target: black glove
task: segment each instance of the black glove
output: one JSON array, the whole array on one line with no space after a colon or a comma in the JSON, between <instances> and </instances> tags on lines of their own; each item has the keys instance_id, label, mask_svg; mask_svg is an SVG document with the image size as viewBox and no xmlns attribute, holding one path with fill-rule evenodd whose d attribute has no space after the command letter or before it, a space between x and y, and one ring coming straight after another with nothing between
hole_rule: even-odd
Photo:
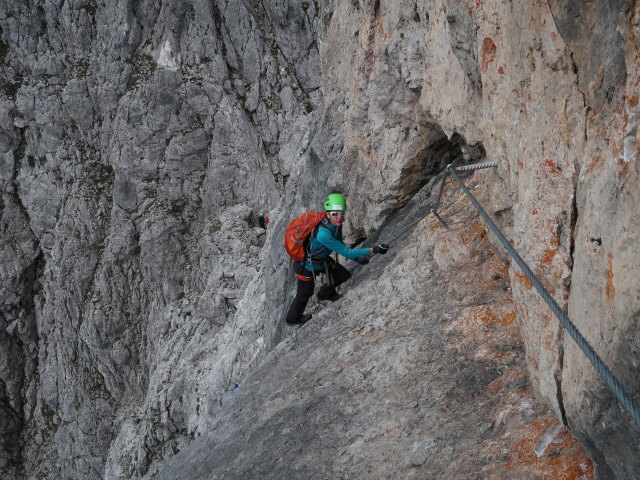
<instances>
[{"instance_id":1,"label":"black glove","mask_svg":"<svg viewBox=\"0 0 640 480\"><path fill-rule=\"evenodd\" d=\"M384 254L388 251L389 247L389 245L385 244L378 244L373 247L373 253L380 254Z\"/></svg>"},{"instance_id":2,"label":"black glove","mask_svg":"<svg viewBox=\"0 0 640 480\"><path fill-rule=\"evenodd\" d=\"M362 265L367 265L369 262L369 258L367 257L358 257L354 259L357 262Z\"/></svg>"}]
</instances>

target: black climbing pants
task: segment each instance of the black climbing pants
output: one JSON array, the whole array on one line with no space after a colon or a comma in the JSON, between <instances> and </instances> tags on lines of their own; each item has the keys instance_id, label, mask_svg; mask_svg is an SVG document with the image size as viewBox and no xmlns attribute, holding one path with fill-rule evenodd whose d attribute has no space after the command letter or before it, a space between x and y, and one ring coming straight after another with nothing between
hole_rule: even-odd
<instances>
[{"instance_id":1,"label":"black climbing pants","mask_svg":"<svg viewBox=\"0 0 640 480\"><path fill-rule=\"evenodd\" d=\"M312 272L303 267L299 262L294 262L294 270L298 278L296 295L287 313L286 321L290 323L294 323L301 318L308 302L309 298L313 295L315 284ZM329 279L325 279L325 283L320 288L317 295L319 299L327 299L333 297L336 293L335 288L346 281L351 277L351 273L344 267L331 259L327 259L327 265L329 272Z\"/></svg>"}]
</instances>

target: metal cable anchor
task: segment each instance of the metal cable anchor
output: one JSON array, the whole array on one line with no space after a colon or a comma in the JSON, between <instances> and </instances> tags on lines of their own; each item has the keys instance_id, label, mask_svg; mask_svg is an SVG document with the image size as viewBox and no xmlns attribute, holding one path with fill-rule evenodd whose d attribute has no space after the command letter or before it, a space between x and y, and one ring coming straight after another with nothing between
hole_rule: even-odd
<instances>
[{"instance_id":1,"label":"metal cable anchor","mask_svg":"<svg viewBox=\"0 0 640 480\"><path fill-rule=\"evenodd\" d=\"M442 179L437 199L436 204L430 211L443 226L448 229L449 228L447 224L437 212L440 205L442 195L445 183L447 178L450 173L450 169L454 168L455 163L462 159L462 157L458 157L445 168ZM498 164L496 160L457 167L455 167L456 171L471 171L485 168L496 167Z\"/></svg>"}]
</instances>

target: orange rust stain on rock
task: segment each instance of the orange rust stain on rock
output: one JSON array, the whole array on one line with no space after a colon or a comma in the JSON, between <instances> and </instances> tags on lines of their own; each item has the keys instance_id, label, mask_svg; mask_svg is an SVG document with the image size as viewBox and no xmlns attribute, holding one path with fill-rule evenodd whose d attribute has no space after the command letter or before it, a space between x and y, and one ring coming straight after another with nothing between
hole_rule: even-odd
<instances>
[{"instance_id":1,"label":"orange rust stain on rock","mask_svg":"<svg viewBox=\"0 0 640 480\"><path fill-rule=\"evenodd\" d=\"M504 387L507 382L526 377L526 372L522 367L517 366L508 370L490 383L485 389L484 392L489 395L492 396L496 395Z\"/></svg>"},{"instance_id":2,"label":"orange rust stain on rock","mask_svg":"<svg viewBox=\"0 0 640 480\"><path fill-rule=\"evenodd\" d=\"M508 262L505 261L498 257L493 257L486 263L483 269L483 274L490 277L494 280L499 280L508 277Z\"/></svg>"},{"instance_id":3,"label":"orange rust stain on rock","mask_svg":"<svg viewBox=\"0 0 640 480\"><path fill-rule=\"evenodd\" d=\"M486 73L488 69L488 64L494 61L495 59L497 48L495 44L491 38L485 37L483 41L483 45L481 55L482 62L481 67L483 73Z\"/></svg>"},{"instance_id":4,"label":"orange rust stain on rock","mask_svg":"<svg viewBox=\"0 0 640 480\"><path fill-rule=\"evenodd\" d=\"M627 181L630 177L631 171L630 166L630 162L625 161L621 161L618 166L618 174L621 180Z\"/></svg>"},{"instance_id":5,"label":"orange rust stain on rock","mask_svg":"<svg viewBox=\"0 0 640 480\"><path fill-rule=\"evenodd\" d=\"M460 232L459 234L460 240L463 245L467 245L471 242L471 238L464 232Z\"/></svg>"},{"instance_id":6,"label":"orange rust stain on rock","mask_svg":"<svg viewBox=\"0 0 640 480\"><path fill-rule=\"evenodd\" d=\"M638 105L638 97L639 96L635 95L629 99L629 105L632 107L634 107Z\"/></svg>"},{"instance_id":7,"label":"orange rust stain on rock","mask_svg":"<svg viewBox=\"0 0 640 480\"><path fill-rule=\"evenodd\" d=\"M498 315L487 306L483 306L472 313L474 320L481 322L486 325L491 326L505 326L513 322L516 315L516 311L508 312L503 315Z\"/></svg>"},{"instance_id":8,"label":"orange rust stain on rock","mask_svg":"<svg viewBox=\"0 0 640 480\"><path fill-rule=\"evenodd\" d=\"M540 457L535 453L535 449L544 435L554 428L556 420L550 416L536 419L518 431L515 437L511 439L509 446L514 453L510 461L503 462L497 467L501 472L510 471L520 472L525 471L535 472L538 478L552 478L556 480L588 480L594 478L594 468L593 463L587 456L568 430L564 428L555 436Z\"/></svg>"},{"instance_id":9,"label":"orange rust stain on rock","mask_svg":"<svg viewBox=\"0 0 640 480\"><path fill-rule=\"evenodd\" d=\"M527 426L516 441L511 444L516 452L515 459L502 464L503 470L518 471L527 470L539 473L538 478L552 478L556 480L586 480L594 478L594 472L593 463L585 454L578 453L580 448L576 446L576 442L570 434L566 435L566 439L557 444L553 443L547 447L547 451L542 457L538 458L534 451L536 444L544 433L544 430L540 431L547 422ZM561 458L556 458L561 454L562 448L568 448L577 453L570 455L566 455Z\"/></svg>"},{"instance_id":10,"label":"orange rust stain on rock","mask_svg":"<svg viewBox=\"0 0 640 480\"><path fill-rule=\"evenodd\" d=\"M476 9L478 9L482 7L484 3L483 0L476 0L475 5L476 3Z\"/></svg>"},{"instance_id":11,"label":"orange rust stain on rock","mask_svg":"<svg viewBox=\"0 0 640 480\"><path fill-rule=\"evenodd\" d=\"M553 249L545 249L544 253L541 258L539 262L539 263L541 267L547 265L547 266L551 264L558 251L559 247L557 247Z\"/></svg>"},{"instance_id":12,"label":"orange rust stain on rock","mask_svg":"<svg viewBox=\"0 0 640 480\"><path fill-rule=\"evenodd\" d=\"M498 69L498 73L500 74L504 74L505 72L503 66L500 66Z\"/></svg>"},{"instance_id":13,"label":"orange rust stain on rock","mask_svg":"<svg viewBox=\"0 0 640 480\"><path fill-rule=\"evenodd\" d=\"M515 320L516 316L516 311L511 311L513 312L508 313L502 317L500 321L500 325L507 325L511 323Z\"/></svg>"},{"instance_id":14,"label":"orange rust stain on rock","mask_svg":"<svg viewBox=\"0 0 640 480\"><path fill-rule=\"evenodd\" d=\"M495 257L494 260L498 265L497 273L504 277L508 276L509 263L506 261L502 260L498 257Z\"/></svg>"},{"instance_id":15,"label":"orange rust stain on rock","mask_svg":"<svg viewBox=\"0 0 640 480\"><path fill-rule=\"evenodd\" d=\"M544 161L544 166L547 167L551 174L556 175L559 173L559 169L553 161L549 159L548 159Z\"/></svg>"},{"instance_id":16,"label":"orange rust stain on rock","mask_svg":"<svg viewBox=\"0 0 640 480\"><path fill-rule=\"evenodd\" d=\"M534 208L532 212L532 215L537 215L539 212L537 208Z\"/></svg>"},{"instance_id":17,"label":"orange rust stain on rock","mask_svg":"<svg viewBox=\"0 0 640 480\"><path fill-rule=\"evenodd\" d=\"M602 157L600 156L596 156L592 161L587 168L587 172L591 172L598 166L602 163Z\"/></svg>"},{"instance_id":18,"label":"orange rust stain on rock","mask_svg":"<svg viewBox=\"0 0 640 480\"><path fill-rule=\"evenodd\" d=\"M556 352L558 349L557 343L555 339L555 334L552 332L545 332L544 336L543 334L542 344L548 352L551 352L554 359L557 358Z\"/></svg>"},{"instance_id":19,"label":"orange rust stain on rock","mask_svg":"<svg viewBox=\"0 0 640 480\"><path fill-rule=\"evenodd\" d=\"M613 285L613 277L614 277L612 265L613 259L613 255L609 254L608 278L606 285L605 290L609 303L612 303L615 297L615 289Z\"/></svg>"},{"instance_id":20,"label":"orange rust stain on rock","mask_svg":"<svg viewBox=\"0 0 640 480\"><path fill-rule=\"evenodd\" d=\"M588 458L574 455L574 456L569 457L565 460L564 465L560 465L560 470L555 473L557 479L562 480L585 480L595 478L594 467L593 462Z\"/></svg>"},{"instance_id":21,"label":"orange rust stain on rock","mask_svg":"<svg viewBox=\"0 0 640 480\"><path fill-rule=\"evenodd\" d=\"M530 290L534 287L531 281L522 272L518 271L514 275L520 282L525 288L526 290Z\"/></svg>"},{"instance_id":22,"label":"orange rust stain on rock","mask_svg":"<svg viewBox=\"0 0 640 480\"><path fill-rule=\"evenodd\" d=\"M469 228L469 233L474 236L479 237L483 237L485 234L485 230L482 224L478 222L477 222Z\"/></svg>"},{"instance_id":23,"label":"orange rust stain on rock","mask_svg":"<svg viewBox=\"0 0 640 480\"><path fill-rule=\"evenodd\" d=\"M463 245L467 245L475 243L484 241L486 235L484 227L478 222L469 227L463 231L459 232L458 235L460 237L460 241Z\"/></svg>"},{"instance_id":24,"label":"orange rust stain on rock","mask_svg":"<svg viewBox=\"0 0 640 480\"><path fill-rule=\"evenodd\" d=\"M444 228L440 222L436 220L437 223L434 223L429 229L429 233L433 234L435 232L440 229Z\"/></svg>"}]
</instances>

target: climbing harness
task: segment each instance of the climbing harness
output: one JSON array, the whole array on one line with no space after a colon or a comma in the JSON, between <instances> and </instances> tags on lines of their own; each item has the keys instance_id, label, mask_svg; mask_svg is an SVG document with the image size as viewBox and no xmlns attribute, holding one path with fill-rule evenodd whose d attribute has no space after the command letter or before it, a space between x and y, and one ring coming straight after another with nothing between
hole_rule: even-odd
<instances>
[{"instance_id":1,"label":"climbing harness","mask_svg":"<svg viewBox=\"0 0 640 480\"><path fill-rule=\"evenodd\" d=\"M496 161L491 161L470 165L456 167L451 164L446 168L436 206L432 211L433 214L438 207L447 173L452 176L469 199L501 243L536 289L540 295L560 321L561 325L565 328L613 392L621 404L640 426L640 409L633 399L590 345L586 339L559 306L496 225L459 177L458 172L467 171L498 166ZM446 226L440 217L436 214L437 218Z\"/></svg>"},{"instance_id":2,"label":"climbing harness","mask_svg":"<svg viewBox=\"0 0 640 480\"><path fill-rule=\"evenodd\" d=\"M316 285L316 272L313 264L322 264L324 271L324 283L330 286L333 282L332 276L330 276L328 265L328 261L331 257L330 256L326 259L320 259L315 255L328 249L324 246L313 252L311 252L311 244L313 239L317 236L319 228L329 228L323 224L323 220L317 224L311 232L308 238L305 260L309 261L311 265L311 271L313 280Z\"/></svg>"}]
</instances>

